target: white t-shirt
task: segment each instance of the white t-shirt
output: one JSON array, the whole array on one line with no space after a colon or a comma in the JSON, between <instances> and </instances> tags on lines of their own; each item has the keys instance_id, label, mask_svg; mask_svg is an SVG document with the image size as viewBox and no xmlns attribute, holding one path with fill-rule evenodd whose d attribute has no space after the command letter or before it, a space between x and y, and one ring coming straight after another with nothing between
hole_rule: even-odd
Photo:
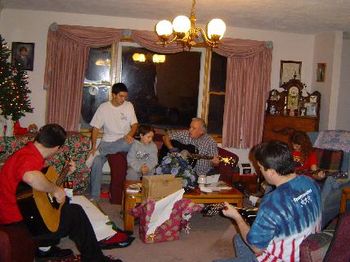
<instances>
[{"instance_id":1,"label":"white t-shirt","mask_svg":"<svg viewBox=\"0 0 350 262\"><path fill-rule=\"evenodd\" d=\"M112 142L117 140L125 136L130 130L132 125L138 122L136 116L133 106L131 102L126 101L121 105L116 107L112 105L113 104L109 101L101 104L98 108L93 118L90 123L91 126L98 128L103 128L104 132L102 140L108 142Z\"/></svg>"}]
</instances>

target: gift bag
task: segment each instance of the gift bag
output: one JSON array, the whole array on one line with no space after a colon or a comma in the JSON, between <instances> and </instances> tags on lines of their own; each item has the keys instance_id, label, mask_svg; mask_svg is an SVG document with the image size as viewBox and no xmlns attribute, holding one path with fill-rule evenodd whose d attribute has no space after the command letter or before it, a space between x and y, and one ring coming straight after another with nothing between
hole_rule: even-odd
<instances>
[{"instance_id":1,"label":"gift bag","mask_svg":"<svg viewBox=\"0 0 350 262\"><path fill-rule=\"evenodd\" d=\"M149 199L142 204L130 211L132 215L140 219L139 232L140 239L145 243L152 243L175 240L179 239L181 229L189 230L189 220L192 213L201 211L203 206L198 204L194 204L190 199L182 199L182 195L185 190L182 189L167 197L157 202L153 199ZM165 202L159 205L160 201ZM179 191L183 191L180 194ZM180 195L180 199L178 199Z\"/></svg>"},{"instance_id":2,"label":"gift bag","mask_svg":"<svg viewBox=\"0 0 350 262\"><path fill-rule=\"evenodd\" d=\"M143 199L151 199L158 200L163 198L181 189L182 187L182 180L181 178L177 178L173 175L158 175L154 176L144 176L142 180L142 187Z\"/></svg>"}]
</instances>

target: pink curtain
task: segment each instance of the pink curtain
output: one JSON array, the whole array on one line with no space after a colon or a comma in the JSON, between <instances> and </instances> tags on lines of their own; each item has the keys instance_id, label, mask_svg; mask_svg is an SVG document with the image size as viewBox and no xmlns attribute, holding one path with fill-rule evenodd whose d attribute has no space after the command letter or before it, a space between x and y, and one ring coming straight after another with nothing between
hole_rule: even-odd
<instances>
[{"instance_id":1,"label":"pink curtain","mask_svg":"<svg viewBox=\"0 0 350 262\"><path fill-rule=\"evenodd\" d=\"M270 82L272 55L272 43L270 47L268 42L250 40L229 39L224 39L223 43L214 51L221 55L228 57L227 64L226 94L225 101L223 125L223 134L222 143L224 147L249 148L260 142L262 138L265 104L270 87Z\"/></svg>"},{"instance_id":2,"label":"pink curtain","mask_svg":"<svg viewBox=\"0 0 350 262\"><path fill-rule=\"evenodd\" d=\"M105 46L120 42L121 30L106 28L102 28L62 25L52 24L49 29L48 35L46 64L44 80L44 88L48 89L47 97L48 95L46 118L47 123L57 123L63 126L66 130L73 131L79 131L80 114L81 110L84 78L88 57L89 47L98 47Z\"/></svg>"},{"instance_id":3,"label":"pink curtain","mask_svg":"<svg viewBox=\"0 0 350 262\"><path fill-rule=\"evenodd\" d=\"M165 47L161 45L160 45L156 43L160 41L159 40L155 32L149 31L147 31L133 30L131 36L132 40L142 46L154 52L167 53L177 53L183 51L183 50L182 46L175 43L170 44Z\"/></svg>"}]
</instances>

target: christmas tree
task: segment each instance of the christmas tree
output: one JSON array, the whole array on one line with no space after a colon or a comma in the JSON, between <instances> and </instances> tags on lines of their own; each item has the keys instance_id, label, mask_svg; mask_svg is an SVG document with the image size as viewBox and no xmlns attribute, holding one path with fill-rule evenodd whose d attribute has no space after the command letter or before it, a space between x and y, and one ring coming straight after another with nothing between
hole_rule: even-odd
<instances>
[{"instance_id":1,"label":"christmas tree","mask_svg":"<svg viewBox=\"0 0 350 262\"><path fill-rule=\"evenodd\" d=\"M12 120L16 121L20 119L27 112L33 112L28 95L31 91L27 87L28 81L27 82L28 77L26 73L20 64L12 65L7 61L10 55L10 51L4 39L0 36L0 113L8 119L12 116Z\"/></svg>"}]
</instances>

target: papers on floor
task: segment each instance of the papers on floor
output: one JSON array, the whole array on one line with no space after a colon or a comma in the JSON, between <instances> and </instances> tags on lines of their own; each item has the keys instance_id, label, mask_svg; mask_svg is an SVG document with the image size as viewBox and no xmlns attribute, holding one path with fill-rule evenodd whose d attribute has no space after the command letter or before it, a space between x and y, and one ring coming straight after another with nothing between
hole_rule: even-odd
<instances>
[{"instance_id":1,"label":"papers on floor","mask_svg":"<svg viewBox=\"0 0 350 262\"><path fill-rule=\"evenodd\" d=\"M77 196L73 196L71 203L78 204L83 208L89 219L96 235L97 240L99 241L108 237L112 236L117 232L113 230L111 225L110 225L105 224L110 221L108 217L90 201L84 196L78 195Z\"/></svg>"}]
</instances>

